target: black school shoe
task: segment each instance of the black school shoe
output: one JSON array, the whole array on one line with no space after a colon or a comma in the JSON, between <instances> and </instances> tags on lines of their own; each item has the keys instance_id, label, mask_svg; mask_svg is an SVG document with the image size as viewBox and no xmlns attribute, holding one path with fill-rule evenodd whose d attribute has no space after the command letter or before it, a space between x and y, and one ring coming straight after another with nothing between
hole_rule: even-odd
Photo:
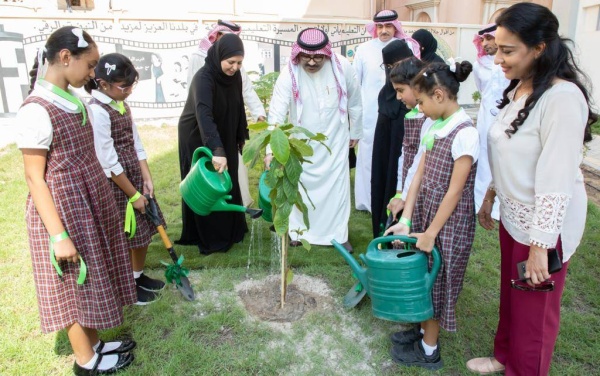
<instances>
[{"instance_id":1,"label":"black school shoe","mask_svg":"<svg viewBox=\"0 0 600 376\"><path fill-rule=\"evenodd\" d=\"M440 370L443 366L443 361L442 361L439 349L439 343L437 348L431 356L426 355L422 346L421 340L417 340L413 344L399 345L394 345L390 351L393 361L405 366L416 366L431 370Z\"/></svg>"},{"instance_id":2,"label":"black school shoe","mask_svg":"<svg viewBox=\"0 0 600 376\"><path fill-rule=\"evenodd\" d=\"M165 287L165 283L162 281L155 279L153 279L149 277L142 273L139 277L135 279L136 285L141 288L147 291L160 291Z\"/></svg>"},{"instance_id":3,"label":"black school shoe","mask_svg":"<svg viewBox=\"0 0 600 376\"><path fill-rule=\"evenodd\" d=\"M150 304L158 300L159 296L157 292L145 290L139 286L136 286L137 300L137 302L133 304L142 306Z\"/></svg>"},{"instance_id":4,"label":"black school shoe","mask_svg":"<svg viewBox=\"0 0 600 376\"><path fill-rule=\"evenodd\" d=\"M130 351L136 347L136 342L132 340L121 340L119 341L120 343L119 347L110 351L102 352L102 350L105 346L105 342L100 340L100 344L98 346L95 351L96 353L106 355L120 353L125 353Z\"/></svg>"},{"instance_id":5,"label":"black school shoe","mask_svg":"<svg viewBox=\"0 0 600 376\"><path fill-rule=\"evenodd\" d=\"M420 331L420 325L414 325L413 328L405 331L401 331L393 333L390 337L391 341L394 345L400 345L411 344L414 342L423 338L423 334Z\"/></svg>"},{"instance_id":6,"label":"black school shoe","mask_svg":"<svg viewBox=\"0 0 600 376\"><path fill-rule=\"evenodd\" d=\"M92 369L88 369L81 367L76 361L73 367L73 371L76 376L90 376L97 375L112 374L121 370L127 367L132 363L134 359L134 355L131 353L119 353L117 362L114 366L110 368L105 370L101 370L97 369L102 360L103 354L98 354L97 360Z\"/></svg>"}]
</instances>

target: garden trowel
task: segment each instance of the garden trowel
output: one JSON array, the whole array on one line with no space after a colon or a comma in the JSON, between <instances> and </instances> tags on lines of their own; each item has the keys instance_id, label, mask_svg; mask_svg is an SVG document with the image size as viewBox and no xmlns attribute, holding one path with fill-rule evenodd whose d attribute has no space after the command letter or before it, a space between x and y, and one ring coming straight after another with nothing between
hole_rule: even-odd
<instances>
[{"instance_id":1,"label":"garden trowel","mask_svg":"<svg viewBox=\"0 0 600 376\"><path fill-rule=\"evenodd\" d=\"M167 250L174 264L169 264L165 262L161 261L167 268L165 275L167 281L175 284L177 288L186 300L192 301L195 299L195 295L188 278L189 270L182 266L183 256L177 257L172 244L162 224L162 222L159 216L155 201L149 195L145 195L149 203L146 208L146 214L156 227Z\"/></svg>"}]
</instances>

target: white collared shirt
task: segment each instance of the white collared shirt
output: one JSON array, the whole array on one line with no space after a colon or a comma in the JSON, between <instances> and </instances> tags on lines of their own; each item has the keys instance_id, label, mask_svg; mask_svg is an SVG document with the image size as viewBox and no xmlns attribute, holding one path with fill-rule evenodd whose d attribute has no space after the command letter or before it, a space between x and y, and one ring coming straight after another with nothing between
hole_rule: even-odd
<instances>
[{"instance_id":1,"label":"white collared shirt","mask_svg":"<svg viewBox=\"0 0 600 376\"><path fill-rule=\"evenodd\" d=\"M52 142L53 134L53 129L49 114L44 107L37 103L28 103L20 108L17 113L15 120L15 124L17 129L16 140L18 148L23 149L49 149ZM48 101L67 113L80 113L77 105L54 93L41 85L36 85L30 96L38 97ZM69 88L68 92L72 95L81 99L76 92ZM90 113L88 108L88 114Z\"/></svg>"},{"instance_id":2,"label":"white collared shirt","mask_svg":"<svg viewBox=\"0 0 600 376\"><path fill-rule=\"evenodd\" d=\"M101 106L97 104L91 104L90 109L93 115L94 120L92 124L94 132L94 141L97 158L98 158L106 176L110 179L111 173L116 176L123 173L124 169L118 160L118 155L114 147L114 141L111 134L111 125L109 113ZM143 160L147 159L146 153L139 136L135 122L132 122L134 145L138 160ZM97 90L92 90L92 96L101 102L110 106L116 110L119 110L115 101L106 95ZM132 116L126 113L122 116Z\"/></svg>"},{"instance_id":3,"label":"white collared shirt","mask_svg":"<svg viewBox=\"0 0 600 376\"><path fill-rule=\"evenodd\" d=\"M480 148L478 130L474 127L467 127L458 132L452 144L452 154L454 161L467 154L473 158L473 164L478 160ZM397 190L402 190L402 197L406 199L410 185L418 167L421 158L426 152L426 147L421 143L405 179L404 186L401 179L402 173L403 156L399 157L398 178ZM453 117L446 126L433 133L436 140L446 137L459 125L470 119L462 107ZM428 117L421 128L420 136L421 142L431 127L435 122Z\"/></svg>"},{"instance_id":4,"label":"white collared shirt","mask_svg":"<svg viewBox=\"0 0 600 376\"><path fill-rule=\"evenodd\" d=\"M474 127L466 127L458 132L455 137L452 144L452 157L455 160L465 155L470 155L473 159L473 164L478 160L480 146L479 143L479 135L477 129ZM471 118L466 113L463 108L460 108L452 117L449 122L442 128L434 132L435 140L444 138L454 131L455 128L466 121L472 122ZM421 144L420 149L426 147Z\"/></svg>"}]
</instances>

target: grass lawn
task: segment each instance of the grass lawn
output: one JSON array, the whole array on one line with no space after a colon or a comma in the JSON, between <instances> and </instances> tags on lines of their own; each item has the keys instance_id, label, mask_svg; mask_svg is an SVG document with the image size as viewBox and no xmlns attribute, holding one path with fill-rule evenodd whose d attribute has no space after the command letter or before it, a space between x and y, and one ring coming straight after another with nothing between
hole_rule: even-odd
<instances>
[{"instance_id":1,"label":"grass lawn","mask_svg":"<svg viewBox=\"0 0 600 376\"><path fill-rule=\"evenodd\" d=\"M276 325L257 320L247 314L233 287L246 279L259 279L278 272L278 257L271 247L271 236L265 223L258 220L251 225L252 233L227 253L200 257L196 247L176 246L176 252L186 255L184 265L192 269L190 277L197 296L196 302L186 302L173 287L165 291L157 303L144 307L126 307L126 321L121 327L100 333L102 338L133 337L138 343L135 363L122 375L428 375L428 371L401 368L390 361L388 336L399 325L372 317L368 297L351 311L342 309L342 298L353 283L350 269L340 255L330 247L315 247L310 251L291 249L289 261L295 273L323 279L331 290L333 308L308 315L291 325ZM45 335L41 334L24 218L24 206L27 190L24 180L20 152L12 145L0 151L0 321L0 375L69 375L74 358L64 331ZM583 375L600 374L600 277L600 210L590 203L586 231L582 244L571 261L563 302L561 330L553 359L551 375ZM445 366L437 375L468 375L464 363L472 356L490 356L497 319L499 268L499 253L496 233L478 229L464 285L458 306L458 333L441 333L442 353ZM181 228L176 127L143 127L139 131L147 151L156 189L156 196L165 216L171 241L178 239ZM349 236L357 254L364 251L370 239L370 217L364 213L352 211ZM169 259L160 239L156 237L150 247L147 272L160 277L164 271L160 261ZM258 168L250 173L254 198L259 172Z\"/></svg>"}]
</instances>

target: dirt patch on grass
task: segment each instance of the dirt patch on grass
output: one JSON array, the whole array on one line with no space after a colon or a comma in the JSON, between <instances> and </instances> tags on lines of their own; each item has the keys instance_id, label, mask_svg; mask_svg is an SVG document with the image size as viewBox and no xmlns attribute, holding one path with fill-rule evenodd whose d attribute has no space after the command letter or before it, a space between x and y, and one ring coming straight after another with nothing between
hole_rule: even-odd
<instances>
[{"instance_id":1,"label":"dirt patch on grass","mask_svg":"<svg viewBox=\"0 0 600 376\"><path fill-rule=\"evenodd\" d=\"M236 286L236 290L246 309L250 314L264 321L282 323L287 323L300 320L307 312L323 310L331 310L333 302L330 290L324 282L317 278L299 275L295 276L293 281L287 288L286 300L283 309L281 305L280 282L279 276L272 275L258 281L245 281Z\"/></svg>"}]
</instances>

